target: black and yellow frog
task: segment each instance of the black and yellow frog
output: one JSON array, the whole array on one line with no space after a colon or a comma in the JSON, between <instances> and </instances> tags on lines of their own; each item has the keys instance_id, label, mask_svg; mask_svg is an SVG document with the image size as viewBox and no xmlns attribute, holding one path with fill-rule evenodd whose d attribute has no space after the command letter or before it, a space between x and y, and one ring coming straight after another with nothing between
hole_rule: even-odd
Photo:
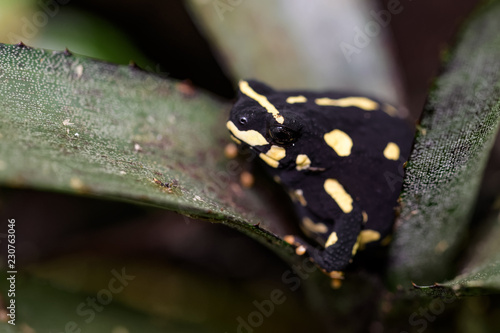
<instances>
[{"instance_id":1,"label":"black and yellow frog","mask_svg":"<svg viewBox=\"0 0 500 333\"><path fill-rule=\"evenodd\" d=\"M301 218L301 228L305 234L316 242L316 247L298 237L288 238L297 248L299 253L308 253L314 262L327 272L343 271L357 250L368 243L373 244L382 243L391 232L402 181L402 167L409 154L413 136L413 132L407 122L397 117L397 110L388 104L366 97L328 92L321 93L304 91L277 91L257 81L239 82L239 96L231 111L227 126L233 140L240 144L249 145L266 165L273 178L284 186L294 201Z\"/></svg>"}]
</instances>

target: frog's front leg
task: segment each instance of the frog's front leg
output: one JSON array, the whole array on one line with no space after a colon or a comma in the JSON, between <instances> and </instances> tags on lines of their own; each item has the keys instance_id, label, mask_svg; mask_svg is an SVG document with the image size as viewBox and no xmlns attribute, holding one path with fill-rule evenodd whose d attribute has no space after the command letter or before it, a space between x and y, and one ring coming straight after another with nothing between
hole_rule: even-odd
<instances>
[{"instance_id":1,"label":"frog's front leg","mask_svg":"<svg viewBox=\"0 0 500 333\"><path fill-rule=\"evenodd\" d=\"M362 210L355 205L350 213L344 213L340 218L336 220L333 226L329 231L324 248L312 246L298 237L294 237L293 243L297 246L303 246L306 250L306 252L317 265L328 272L344 270L351 260L356 251L358 246L357 241L363 225L363 217Z\"/></svg>"}]
</instances>

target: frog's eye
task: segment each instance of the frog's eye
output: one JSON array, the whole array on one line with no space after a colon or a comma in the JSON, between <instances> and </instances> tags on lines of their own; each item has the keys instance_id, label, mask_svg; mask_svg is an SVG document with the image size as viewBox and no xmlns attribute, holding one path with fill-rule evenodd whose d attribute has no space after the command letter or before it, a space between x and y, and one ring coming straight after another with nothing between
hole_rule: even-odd
<instances>
[{"instance_id":1,"label":"frog's eye","mask_svg":"<svg viewBox=\"0 0 500 333\"><path fill-rule=\"evenodd\" d=\"M269 128L269 134L273 141L273 143L275 143L279 145L284 145L293 143L298 139L299 135L299 133L287 127L283 126L274 126Z\"/></svg>"},{"instance_id":2,"label":"frog's eye","mask_svg":"<svg viewBox=\"0 0 500 333\"><path fill-rule=\"evenodd\" d=\"M247 124L248 120L247 117L243 116L241 118L240 116L239 122L242 126L243 125Z\"/></svg>"}]
</instances>

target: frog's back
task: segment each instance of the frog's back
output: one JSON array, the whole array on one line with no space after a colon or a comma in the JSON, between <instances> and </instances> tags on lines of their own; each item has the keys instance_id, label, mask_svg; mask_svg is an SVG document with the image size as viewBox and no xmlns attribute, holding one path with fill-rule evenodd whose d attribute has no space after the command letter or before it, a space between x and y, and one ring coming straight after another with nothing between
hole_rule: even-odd
<instances>
[{"instance_id":1,"label":"frog's back","mask_svg":"<svg viewBox=\"0 0 500 333\"><path fill-rule=\"evenodd\" d=\"M401 189L403 177L403 165L409 155L413 138L413 130L406 120L398 117L396 109L388 104L375 99L354 94L304 92L289 91L281 93L273 98L277 104L279 100L285 100L293 96L303 96L303 114L309 120L306 126L316 137L315 143L309 142L309 150L316 150L316 163L322 167L327 166L323 172L310 172L307 181L292 186L300 188L313 207L308 208L316 213L317 219L324 220L327 215L336 220L343 212L339 205L330 205L331 197L326 191L318 191L328 179L334 179L361 205L366 220L365 229L378 231L381 240L391 232L394 212Z\"/></svg>"}]
</instances>

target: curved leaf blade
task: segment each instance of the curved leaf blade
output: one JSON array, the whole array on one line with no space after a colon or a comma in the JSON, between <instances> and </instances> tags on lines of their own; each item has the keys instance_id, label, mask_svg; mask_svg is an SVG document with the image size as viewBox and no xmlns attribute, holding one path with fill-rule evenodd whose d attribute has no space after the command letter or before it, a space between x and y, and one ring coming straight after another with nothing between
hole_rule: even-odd
<instances>
[{"instance_id":1,"label":"curved leaf blade","mask_svg":"<svg viewBox=\"0 0 500 333\"><path fill-rule=\"evenodd\" d=\"M419 133L407 167L402 196L402 208L395 239L391 252L390 278L394 284L409 286L410 281L420 284L429 284L449 278L455 267L455 260L471 214L484 168L500 124L500 37L498 33L500 26L500 3L495 1L477 14L467 25L442 74L437 80L425 109Z\"/></svg>"},{"instance_id":2,"label":"curved leaf blade","mask_svg":"<svg viewBox=\"0 0 500 333\"><path fill-rule=\"evenodd\" d=\"M191 216L224 223L240 230L281 252L290 247L273 233L266 230L276 230L268 224L274 213L255 208L265 206L257 196L242 196L236 180L239 171L237 162L227 160L222 153L227 142L227 131L224 126L228 105L186 85L165 79L130 66L119 66L63 52L54 52L17 45L0 45L0 182L9 186L28 187L97 196L159 206ZM261 222L261 227L252 225Z\"/></svg>"}]
</instances>

